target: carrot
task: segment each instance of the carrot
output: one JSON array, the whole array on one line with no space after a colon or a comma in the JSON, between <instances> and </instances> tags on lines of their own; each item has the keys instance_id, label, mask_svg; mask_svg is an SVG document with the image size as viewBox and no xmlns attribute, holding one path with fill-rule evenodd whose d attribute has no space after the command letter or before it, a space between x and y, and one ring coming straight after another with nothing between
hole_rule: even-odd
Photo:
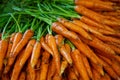
<instances>
[{"instance_id":1,"label":"carrot","mask_svg":"<svg viewBox=\"0 0 120 80\"><path fill-rule=\"evenodd\" d=\"M96 21L102 24L105 24L111 26L111 27L120 26L120 23L115 21L107 20L109 19L104 18L104 16L91 10L84 7L84 6L81 5L77 6L79 5L75 6L75 9L78 13L83 15ZM89 14L88 15L88 13L89 13Z\"/></svg>"},{"instance_id":2,"label":"carrot","mask_svg":"<svg viewBox=\"0 0 120 80\"><path fill-rule=\"evenodd\" d=\"M14 38L16 33L13 33L10 38L8 46L8 49L5 57L5 61L6 63L4 63L5 67L7 64L7 62L8 59L10 55L10 53L13 43Z\"/></svg>"},{"instance_id":3,"label":"carrot","mask_svg":"<svg viewBox=\"0 0 120 80\"><path fill-rule=\"evenodd\" d=\"M58 73L54 73L56 74L54 75L52 80L62 80L62 78Z\"/></svg>"},{"instance_id":4,"label":"carrot","mask_svg":"<svg viewBox=\"0 0 120 80\"><path fill-rule=\"evenodd\" d=\"M61 23L57 22L54 22L52 25L52 30L57 33L58 33L67 38L71 38L77 40L79 40L79 38L74 32L70 31L64 27Z\"/></svg>"},{"instance_id":5,"label":"carrot","mask_svg":"<svg viewBox=\"0 0 120 80\"><path fill-rule=\"evenodd\" d=\"M41 67L40 74L40 80L46 80L47 78L47 74L49 62L50 54L47 52L43 52L42 59Z\"/></svg>"},{"instance_id":6,"label":"carrot","mask_svg":"<svg viewBox=\"0 0 120 80\"><path fill-rule=\"evenodd\" d=\"M66 49L68 52L69 54L71 52L71 48L70 48L69 44L66 43L64 44Z\"/></svg>"},{"instance_id":7,"label":"carrot","mask_svg":"<svg viewBox=\"0 0 120 80\"><path fill-rule=\"evenodd\" d=\"M57 47L61 47L63 44L64 39L62 35L57 34L56 36L55 34L56 44L59 46Z\"/></svg>"},{"instance_id":8,"label":"carrot","mask_svg":"<svg viewBox=\"0 0 120 80\"><path fill-rule=\"evenodd\" d=\"M105 53L111 54L115 55L116 54L113 49L108 46L108 45L104 43L100 40L93 36L92 35L93 39L92 41L88 41L87 39L80 38L89 45Z\"/></svg>"},{"instance_id":9,"label":"carrot","mask_svg":"<svg viewBox=\"0 0 120 80\"><path fill-rule=\"evenodd\" d=\"M23 71L22 71L19 77L19 80L26 80L26 73Z\"/></svg>"},{"instance_id":10,"label":"carrot","mask_svg":"<svg viewBox=\"0 0 120 80\"><path fill-rule=\"evenodd\" d=\"M9 75L7 74L4 75L3 73L1 80L10 80Z\"/></svg>"},{"instance_id":11,"label":"carrot","mask_svg":"<svg viewBox=\"0 0 120 80\"><path fill-rule=\"evenodd\" d=\"M62 23L64 26L72 31L76 32L82 36L87 39L92 40L91 36L82 28L78 26L67 20L63 18L59 18L58 21Z\"/></svg>"},{"instance_id":12,"label":"carrot","mask_svg":"<svg viewBox=\"0 0 120 80\"><path fill-rule=\"evenodd\" d=\"M8 45L8 40L7 39L4 39L0 40L0 76L1 76L3 68L3 62L7 51Z\"/></svg>"},{"instance_id":13,"label":"carrot","mask_svg":"<svg viewBox=\"0 0 120 80\"><path fill-rule=\"evenodd\" d=\"M73 68L68 68L68 80L79 80L75 74L73 70Z\"/></svg>"},{"instance_id":14,"label":"carrot","mask_svg":"<svg viewBox=\"0 0 120 80\"><path fill-rule=\"evenodd\" d=\"M55 37L50 34L49 33L48 40L48 44L52 50L53 52L53 57L55 61L56 69L58 74L60 75L60 55L58 51L57 46L55 39Z\"/></svg>"},{"instance_id":15,"label":"carrot","mask_svg":"<svg viewBox=\"0 0 120 80\"><path fill-rule=\"evenodd\" d=\"M75 2L77 5L81 5L87 8L92 9L100 9L102 11L113 11L117 9L113 6L111 5L105 5L105 1L103 4L103 2L95 1L91 1L87 0L89 1L83 0L80 1L78 0Z\"/></svg>"},{"instance_id":16,"label":"carrot","mask_svg":"<svg viewBox=\"0 0 120 80\"><path fill-rule=\"evenodd\" d=\"M78 25L78 26L83 28L84 29L89 32L94 33L98 35L103 35L101 33L96 30L93 29L89 26L85 24L79 20L74 19L73 22L74 24Z\"/></svg>"},{"instance_id":17,"label":"carrot","mask_svg":"<svg viewBox=\"0 0 120 80\"><path fill-rule=\"evenodd\" d=\"M93 78L93 76L92 71L90 65L86 56L81 54L82 56L83 62L87 71L88 75L92 80Z\"/></svg>"},{"instance_id":18,"label":"carrot","mask_svg":"<svg viewBox=\"0 0 120 80\"><path fill-rule=\"evenodd\" d=\"M76 68L74 64L73 66L73 70L76 76L79 77L80 77L80 76L77 69Z\"/></svg>"},{"instance_id":19,"label":"carrot","mask_svg":"<svg viewBox=\"0 0 120 80\"><path fill-rule=\"evenodd\" d=\"M31 67L34 68L37 63L39 56L40 58L41 52L40 53L41 50L41 45L39 41L36 41L36 42L33 49L31 57Z\"/></svg>"},{"instance_id":20,"label":"carrot","mask_svg":"<svg viewBox=\"0 0 120 80\"><path fill-rule=\"evenodd\" d=\"M93 76L94 80L100 80L101 77L99 73L93 68L92 71L93 72Z\"/></svg>"},{"instance_id":21,"label":"carrot","mask_svg":"<svg viewBox=\"0 0 120 80\"><path fill-rule=\"evenodd\" d=\"M19 32L15 34L15 36L12 47L10 53L10 57L14 56L13 55L13 51L18 43L19 43L22 37L23 36L21 32Z\"/></svg>"},{"instance_id":22,"label":"carrot","mask_svg":"<svg viewBox=\"0 0 120 80\"><path fill-rule=\"evenodd\" d=\"M109 75L105 73L105 75L101 77L101 79L99 80L111 80L110 76Z\"/></svg>"},{"instance_id":23,"label":"carrot","mask_svg":"<svg viewBox=\"0 0 120 80\"><path fill-rule=\"evenodd\" d=\"M83 80L90 80L88 76L87 72L82 59L81 53L76 49L73 51L72 51L71 55L73 62L73 63L81 76Z\"/></svg>"},{"instance_id":24,"label":"carrot","mask_svg":"<svg viewBox=\"0 0 120 80\"><path fill-rule=\"evenodd\" d=\"M69 64L72 64L72 60L70 54L71 53L68 53L64 45L62 45L60 49L60 52L62 56L66 59Z\"/></svg>"},{"instance_id":25,"label":"carrot","mask_svg":"<svg viewBox=\"0 0 120 80\"><path fill-rule=\"evenodd\" d=\"M53 75L54 76L56 69L55 65L56 67L54 57L51 61L48 69L47 80L52 80Z\"/></svg>"},{"instance_id":26,"label":"carrot","mask_svg":"<svg viewBox=\"0 0 120 80\"><path fill-rule=\"evenodd\" d=\"M97 65L91 62L92 67L101 75L103 76L104 75L103 66L99 65Z\"/></svg>"},{"instance_id":27,"label":"carrot","mask_svg":"<svg viewBox=\"0 0 120 80\"><path fill-rule=\"evenodd\" d=\"M33 35L34 34L32 30L27 30L24 34L22 38L18 44L16 46L13 52L12 58L11 56L8 60L8 63L5 70L5 73L9 73L8 72L13 64L16 57L23 48L28 42L29 40Z\"/></svg>"},{"instance_id":28,"label":"carrot","mask_svg":"<svg viewBox=\"0 0 120 80\"><path fill-rule=\"evenodd\" d=\"M46 42L45 43L44 37L41 37L40 41L42 48L48 52L52 55L53 55L53 52Z\"/></svg>"},{"instance_id":29,"label":"carrot","mask_svg":"<svg viewBox=\"0 0 120 80\"><path fill-rule=\"evenodd\" d=\"M94 21L89 18L85 16L83 16L80 18L80 22L81 21L91 26L96 27L110 31L114 33L115 31L111 28L110 27L99 23Z\"/></svg>"},{"instance_id":30,"label":"carrot","mask_svg":"<svg viewBox=\"0 0 120 80\"><path fill-rule=\"evenodd\" d=\"M61 63L61 69L60 74L62 75L67 67L68 67L68 63L64 57L63 56Z\"/></svg>"}]
</instances>

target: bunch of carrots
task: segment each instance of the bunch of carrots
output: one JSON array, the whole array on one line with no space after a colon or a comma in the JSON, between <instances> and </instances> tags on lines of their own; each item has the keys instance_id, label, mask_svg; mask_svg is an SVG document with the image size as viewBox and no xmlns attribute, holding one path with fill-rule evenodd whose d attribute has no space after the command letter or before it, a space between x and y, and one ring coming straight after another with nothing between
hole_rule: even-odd
<instances>
[{"instance_id":1,"label":"bunch of carrots","mask_svg":"<svg viewBox=\"0 0 120 80\"><path fill-rule=\"evenodd\" d=\"M4 27L0 27L1 28L0 33L0 80L120 80L120 27L120 11L119 0L74 0L76 1L70 0L54 0L51 4L46 1L41 4L37 1L37 6L32 7L23 9L16 6L16 13L12 13L6 14L10 17ZM22 17L26 15L27 19ZM69 1L69 3L66 2Z\"/></svg>"}]
</instances>

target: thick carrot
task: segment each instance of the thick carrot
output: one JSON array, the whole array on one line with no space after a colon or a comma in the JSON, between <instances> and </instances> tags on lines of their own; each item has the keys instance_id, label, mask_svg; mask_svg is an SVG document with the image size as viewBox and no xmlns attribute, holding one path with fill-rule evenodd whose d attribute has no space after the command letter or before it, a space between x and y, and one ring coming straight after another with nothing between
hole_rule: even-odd
<instances>
[{"instance_id":1,"label":"thick carrot","mask_svg":"<svg viewBox=\"0 0 120 80\"><path fill-rule=\"evenodd\" d=\"M43 52L42 56L42 60L40 73L40 80L46 80L47 79L47 75L49 62L50 54L49 53L45 51L46 52Z\"/></svg>"},{"instance_id":2,"label":"thick carrot","mask_svg":"<svg viewBox=\"0 0 120 80\"><path fill-rule=\"evenodd\" d=\"M97 65L91 62L92 67L101 75L103 76L104 75L103 66L99 65Z\"/></svg>"},{"instance_id":3,"label":"thick carrot","mask_svg":"<svg viewBox=\"0 0 120 80\"><path fill-rule=\"evenodd\" d=\"M68 80L79 80L75 74L73 70L73 68L68 68L68 74L67 72L68 78Z\"/></svg>"},{"instance_id":4,"label":"thick carrot","mask_svg":"<svg viewBox=\"0 0 120 80\"><path fill-rule=\"evenodd\" d=\"M92 40L91 36L82 28L77 25L76 25L69 21L63 18L59 18L58 21L62 23L64 26L72 31L76 32L82 36L87 39Z\"/></svg>"},{"instance_id":5,"label":"thick carrot","mask_svg":"<svg viewBox=\"0 0 120 80\"><path fill-rule=\"evenodd\" d=\"M20 66L23 67L23 66L30 56L32 54L33 48L35 44L36 40L35 39L31 39L28 43L25 49L25 51L20 61Z\"/></svg>"},{"instance_id":6,"label":"thick carrot","mask_svg":"<svg viewBox=\"0 0 120 80\"><path fill-rule=\"evenodd\" d=\"M55 37L50 34L49 33L48 40L48 44L52 50L53 52L53 57L55 61L56 69L58 74L60 75L60 53L58 52L57 45L55 39Z\"/></svg>"},{"instance_id":7,"label":"thick carrot","mask_svg":"<svg viewBox=\"0 0 120 80\"><path fill-rule=\"evenodd\" d=\"M103 35L101 33L96 30L95 30L89 26L79 20L75 19L73 21L74 25L75 24L89 32L100 35Z\"/></svg>"},{"instance_id":8,"label":"thick carrot","mask_svg":"<svg viewBox=\"0 0 120 80\"><path fill-rule=\"evenodd\" d=\"M115 31L111 28L108 26L104 25L92 20L89 18L85 16L83 16L80 18L80 22L81 21L91 26L96 27L110 31L114 33Z\"/></svg>"},{"instance_id":9,"label":"thick carrot","mask_svg":"<svg viewBox=\"0 0 120 80\"><path fill-rule=\"evenodd\" d=\"M56 43L58 47L61 47L63 44L64 39L62 35L57 34L56 36L55 34Z\"/></svg>"},{"instance_id":10,"label":"thick carrot","mask_svg":"<svg viewBox=\"0 0 120 80\"><path fill-rule=\"evenodd\" d=\"M44 37L41 37L40 41L42 48L48 52L52 55L53 55L53 51L51 49L45 41Z\"/></svg>"},{"instance_id":11,"label":"thick carrot","mask_svg":"<svg viewBox=\"0 0 120 80\"><path fill-rule=\"evenodd\" d=\"M26 80L26 73L23 71L22 71L19 77L19 80Z\"/></svg>"},{"instance_id":12,"label":"thick carrot","mask_svg":"<svg viewBox=\"0 0 120 80\"><path fill-rule=\"evenodd\" d=\"M4 64L6 67L7 63L7 61L10 55L10 53L13 43L14 38L16 33L13 33L10 37L8 48L5 58L5 60L6 64L5 62Z\"/></svg>"},{"instance_id":13,"label":"thick carrot","mask_svg":"<svg viewBox=\"0 0 120 80\"><path fill-rule=\"evenodd\" d=\"M83 59L83 62L87 71L88 75L91 79L93 79L93 75L92 72L91 67L86 56L81 54Z\"/></svg>"},{"instance_id":14,"label":"thick carrot","mask_svg":"<svg viewBox=\"0 0 120 80\"><path fill-rule=\"evenodd\" d=\"M99 80L111 80L110 76L109 76L106 72L105 75L101 77L101 79Z\"/></svg>"},{"instance_id":15,"label":"thick carrot","mask_svg":"<svg viewBox=\"0 0 120 80\"><path fill-rule=\"evenodd\" d=\"M113 11L117 9L113 6L111 5L105 5L105 1L104 3L102 3L98 1L97 2L95 1L91 1L87 0L89 1L83 0L80 1L78 0L76 2L77 5L81 5L86 7L90 9L100 9L102 11Z\"/></svg>"},{"instance_id":16,"label":"thick carrot","mask_svg":"<svg viewBox=\"0 0 120 80\"><path fill-rule=\"evenodd\" d=\"M79 40L79 38L74 32L70 31L64 27L61 23L57 22L54 22L52 25L52 30L55 32L60 34L65 37L70 38L77 40Z\"/></svg>"},{"instance_id":17,"label":"thick carrot","mask_svg":"<svg viewBox=\"0 0 120 80\"><path fill-rule=\"evenodd\" d=\"M70 54L70 52L69 54L65 47L63 44L60 48L60 52L62 56L66 59L68 63L72 65L72 60Z\"/></svg>"},{"instance_id":18,"label":"thick carrot","mask_svg":"<svg viewBox=\"0 0 120 80\"><path fill-rule=\"evenodd\" d=\"M19 64L22 57L25 51L25 49L23 49L18 56L18 57L15 63L12 74L11 79L12 80L18 80L19 75L21 70L19 69L21 69L20 64Z\"/></svg>"},{"instance_id":19,"label":"thick carrot","mask_svg":"<svg viewBox=\"0 0 120 80\"><path fill-rule=\"evenodd\" d=\"M19 32L15 34L15 36L12 47L10 53L10 57L14 56L13 55L13 52L16 46L20 41L21 40L23 35L21 34L23 33Z\"/></svg>"},{"instance_id":20,"label":"thick carrot","mask_svg":"<svg viewBox=\"0 0 120 80\"><path fill-rule=\"evenodd\" d=\"M8 45L8 40L7 39L4 39L0 40L0 76L1 76L3 68L3 62L7 51Z\"/></svg>"},{"instance_id":21,"label":"thick carrot","mask_svg":"<svg viewBox=\"0 0 120 80\"><path fill-rule=\"evenodd\" d=\"M52 80L53 75L54 76L56 69L55 65L56 67L54 57L51 61L48 69L47 80Z\"/></svg>"},{"instance_id":22,"label":"thick carrot","mask_svg":"<svg viewBox=\"0 0 120 80\"><path fill-rule=\"evenodd\" d=\"M99 23L108 25L112 27L119 26L120 26L120 23L115 21L107 20L109 19L104 18L104 16L91 10L84 7L84 6L81 5L77 6L79 5L75 6L75 9L78 13L83 15L96 21ZM89 14L88 15L88 13L89 13Z\"/></svg>"},{"instance_id":23,"label":"thick carrot","mask_svg":"<svg viewBox=\"0 0 120 80\"><path fill-rule=\"evenodd\" d=\"M40 53L41 49L41 45L39 41L36 41L36 42L33 49L31 57L31 64L32 68L35 68L35 66L37 63L39 56L40 58L41 52Z\"/></svg>"},{"instance_id":24,"label":"thick carrot","mask_svg":"<svg viewBox=\"0 0 120 80\"><path fill-rule=\"evenodd\" d=\"M8 63L5 70L5 73L9 73L8 72L13 64L15 59L16 59L16 57L23 48L28 42L29 40L33 35L34 34L32 30L27 30L24 34L21 40L20 41L16 46L12 54L13 54L12 57L11 56L8 60Z\"/></svg>"},{"instance_id":25,"label":"thick carrot","mask_svg":"<svg viewBox=\"0 0 120 80\"><path fill-rule=\"evenodd\" d=\"M111 54L115 55L116 54L115 51L106 44L97 38L93 36L92 35L93 39L94 40L90 41L86 39L81 38L84 42L93 47L105 53Z\"/></svg>"},{"instance_id":26,"label":"thick carrot","mask_svg":"<svg viewBox=\"0 0 120 80\"><path fill-rule=\"evenodd\" d=\"M83 80L90 80L87 73L85 66L82 59L81 53L76 49L73 51L72 51L71 55L73 62L73 63L78 71Z\"/></svg>"},{"instance_id":27,"label":"thick carrot","mask_svg":"<svg viewBox=\"0 0 120 80\"><path fill-rule=\"evenodd\" d=\"M96 80L100 80L101 77L99 73L93 68L92 69L93 75L93 79Z\"/></svg>"}]
</instances>

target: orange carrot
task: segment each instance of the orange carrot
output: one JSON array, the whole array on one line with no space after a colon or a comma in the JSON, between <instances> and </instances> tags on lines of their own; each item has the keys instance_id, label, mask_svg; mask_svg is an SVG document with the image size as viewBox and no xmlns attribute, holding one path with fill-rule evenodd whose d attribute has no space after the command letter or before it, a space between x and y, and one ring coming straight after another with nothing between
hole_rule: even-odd
<instances>
[{"instance_id":1,"label":"orange carrot","mask_svg":"<svg viewBox=\"0 0 120 80\"><path fill-rule=\"evenodd\" d=\"M47 78L47 74L49 62L50 54L49 53L45 51L46 52L43 52L42 56L42 60L40 73L40 80L46 80Z\"/></svg>"},{"instance_id":2,"label":"orange carrot","mask_svg":"<svg viewBox=\"0 0 120 80\"><path fill-rule=\"evenodd\" d=\"M44 37L41 37L40 41L42 48L48 52L52 55L53 55L53 52L46 42L45 43Z\"/></svg>"},{"instance_id":3,"label":"orange carrot","mask_svg":"<svg viewBox=\"0 0 120 80\"><path fill-rule=\"evenodd\" d=\"M1 76L3 68L3 62L7 51L8 45L8 40L7 39L4 39L0 40L0 76Z\"/></svg>"},{"instance_id":4,"label":"orange carrot","mask_svg":"<svg viewBox=\"0 0 120 80\"><path fill-rule=\"evenodd\" d=\"M53 52L53 57L55 61L56 69L58 74L60 75L60 55L58 51L57 46L55 39L55 37L50 34L49 33L48 40L48 44L52 50Z\"/></svg>"},{"instance_id":5,"label":"orange carrot","mask_svg":"<svg viewBox=\"0 0 120 80\"><path fill-rule=\"evenodd\" d=\"M52 80L62 80L62 78L58 73L54 73L56 74L54 75Z\"/></svg>"},{"instance_id":6,"label":"orange carrot","mask_svg":"<svg viewBox=\"0 0 120 80\"><path fill-rule=\"evenodd\" d=\"M93 72L93 76L94 80L100 80L101 77L99 73L93 68L92 70Z\"/></svg>"},{"instance_id":7,"label":"orange carrot","mask_svg":"<svg viewBox=\"0 0 120 80\"><path fill-rule=\"evenodd\" d=\"M51 61L51 62L48 69L47 80L52 80L53 75L54 76L56 69L55 65L56 67L54 57Z\"/></svg>"},{"instance_id":8,"label":"orange carrot","mask_svg":"<svg viewBox=\"0 0 120 80\"><path fill-rule=\"evenodd\" d=\"M58 46L59 47L61 47L63 44L64 39L63 36L58 34L59 35L55 35L56 43Z\"/></svg>"},{"instance_id":9,"label":"orange carrot","mask_svg":"<svg viewBox=\"0 0 120 80\"><path fill-rule=\"evenodd\" d=\"M26 80L26 73L23 71L22 71L19 77L19 80Z\"/></svg>"},{"instance_id":10,"label":"orange carrot","mask_svg":"<svg viewBox=\"0 0 120 80\"><path fill-rule=\"evenodd\" d=\"M69 64L72 64L72 60L70 54L70 52L69 54L65 47L63 44L60 48L60 52L62 56L66 59Z\"/></svg>"},{"instance_id":11,"label":"orange carrot","mask_svg":"<svg viewBox=\"0 0 120 80\"><path fill-rule=\"evenodd\" d=\"M71 52L71 48L70 48L69 44L66 43L64 44L66 49L68 52L69 54Z\"/></svg>"},{"instance_id":12,"label":"orange carrot","mask_svg":"<svg viewBox=\"0 0 120 80\"><path fill-rule=\"evenodd\" d=\"M73 66L73 70L76 76L79 78L80 76L77 69L76 68L74 64Z\"/></svg>"},{"instance_id":13,"label":"orange carrot","mask_svg":"<svg viewBox=\"0 0 120 80\"><path fill-rule=\"evenodd\" d=\"M64 26L72 31L76 32L82 36L87 39L92 40L92 39L88 33L82 28L78 26L67 20L63 18L59 18L58 21L62 23Z\"/></svg>"},{"instance_id":14,"label":"orange carrot","mask_svg":"<svg viewBox=\"0 0 120 80\"><path fill-rule=\"evenodd\" d=\"M25 51L25 49L23 49L18 56L18 57L15 63L12 74L11 79L12 80L17 80L19 76L21 70L19 69L21 69L20 64L19 64L22 57Z\"/></svg>"},{"instance_id":15,"label":"orange carrot","mask_svg":"<svg viewBox=\"0 0 120 80\"><path fill-rule=\"evenodd\" d=\"M110 31L114 33L115 31L111 28L110 27L96 22L92 20L85 16L83 16L80 18L80 22L81 21L91 26L96 27Z\"/></svg>"},{"instance_id":16,"label":"orange carrot","mask_svg":"<svg viewBox=\"0 0 120 80\"><path fill-rule=\"evenodd\" d=\"M111 80L110 76L108 74L104 74L106 75L102 76L100 80Z\"/></svg>"},{"instance_id":17,"label":"orange carrot","mask_svg":"<svg viewBox=\"0 0 120 80\"><path fill-rule=\"evenodd\" d=\"M93 76L90 65L86 56L81 54L82 56L83 62L87 71L88 75L92 80L93 78Z\"/></svg>"},{"instance_id":18,"label":"orange carrot","mask_svg":"<svg viewBox=\"0 0 120 80\"><path fill-rule=\"evenodd\" d=\"M2 80L10 80L10 78L8 74L2 74L2 78L0 78Z\"/></svg>"},{"instance_id":19,"label":"orange carrot","mask_svg":"<svg viewBox=\"0 0 120 80\"><path fill-rule=\"evenodd\" d=\"M13 45L10 52L10 57L14 56L13 55L13 51L18 43L19 43L22 37L23 36L21 32L19 32L15 34L15 39L14 37Z\"/></svg>"},{"instance_id":20,"label":"orange carrot","mask_svg":"<svg viewBox=\"0 0 120 80\"><path fill-rule=\"evenodd\" d=\"M65 37L70 38L77 40L79 40L79 38L74 32L70 31L64 27L61 23L57 22L54 22L52 25L52 29L53 31L62 35Z\"/></svg>"},{"instance_id":21,"label":"orange carrot","mask_svg":"<svg viewBox=\"0 0 120 80\"><path fill-rule=\"evenodd\" d=\"M89 1L84 0L78 1L80 0L76 0L76 2L75 2L77 5L81 5L86 7L90 9L100 9L102 11L113 11L117 9L113 6L111 5L105 5L105 1L104 3L102 2L96 1L98 2L94 1L91 1L87 0Z\"/></svg>"},{"instance_id":22,"label":"orange carrot","mask_svg":"<svg viewBox=\"0 0 120 80\"><path fill-rule=\"evenodd\" d=\"M18 44L16 45L15 50L14 48L12 55L13 53L12 58L11 56L8 60L8 63L6 67L5 73L9 73L8 72L13 64L15 59L16 59L16 57L23 48L28 42L29 40L33 35L34 34L32 30L27 30L24 34L22 38Z\"/></svg>"},{"instance_id":23,"label":"orange carrot","mask_svg":"<svg viewBox=\"0 0 120 80\"><path fill-rule=\"evenodd\" d=\"M41 49L41 45L39 41L36 41L36 42L33 49L31 57L31 65L33 69L37 63L39 56L40 58L41 52L40 53Z\"/></svg>"},{"instance_id":24,"label":"orange carrot","mask_svg":"<svg viewBox=\"0 0 120 80\"><path fill-rule=\"evenodd\" d=\"M90 80L88 76L87 72L82 59L81 53L76 49L71 53L72 60L73 58L73 63L81 76L83 80Z\"/></svg>"}]
</instances>

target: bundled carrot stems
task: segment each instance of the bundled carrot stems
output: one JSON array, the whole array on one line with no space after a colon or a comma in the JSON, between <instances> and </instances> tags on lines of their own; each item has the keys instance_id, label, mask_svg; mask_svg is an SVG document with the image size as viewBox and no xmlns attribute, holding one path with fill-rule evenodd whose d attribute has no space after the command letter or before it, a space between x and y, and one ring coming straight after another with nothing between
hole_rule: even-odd
<instances>
[{"instance_id":1,"label":"bundled carrot stems","mask_svg":"<svg viewBox=\"0 0 120 80\"><path fill-rule=\"evenodd\" d=\"M31 0L26 1L24 0L14 0L11 2L8 0L0 2L7 4L5 5L1 5L0 24L0 80L119 80L120 78L120 21L120 0L35 0L37 1Z\"/></svg>"}]
</instances>

